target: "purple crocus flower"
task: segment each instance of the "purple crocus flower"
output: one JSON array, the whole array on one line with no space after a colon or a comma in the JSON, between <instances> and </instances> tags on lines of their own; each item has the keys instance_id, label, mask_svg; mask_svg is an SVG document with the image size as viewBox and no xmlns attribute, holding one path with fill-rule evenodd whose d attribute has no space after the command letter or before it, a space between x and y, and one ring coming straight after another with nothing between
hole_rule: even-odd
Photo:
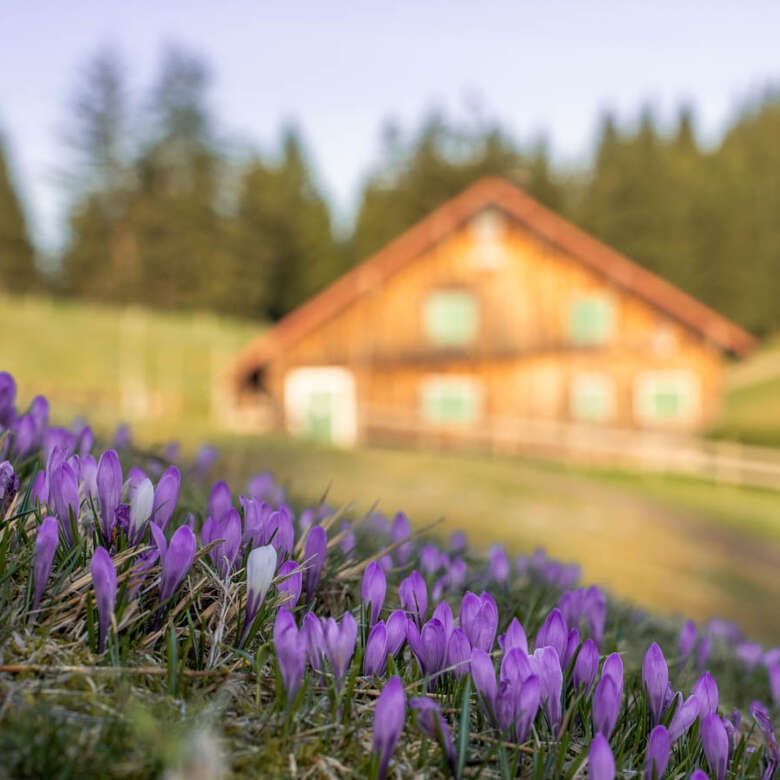
<instances>
[{"instance_id":1,"label":"purple crocus flower","mask_svg":"<svg viewBox=\"0 0 780 780\"><path fill-rule=\"evenodd\" d=\"M583 643L574 665L572 678L575 689L579 691L584 688L589 693L597 673L599 660L598 647L593 639L590 638Z\"/></svg>"},{"instance_id":2,"label":"purple crocus flower","mask_svg":"<svg viewBox=\"0 0 780 780\"><path fill-rule=\"evenodd\" d=\"M720 718L716 712L712 712L704 717L701 722L701 739L704 752L711 771L714 775L716 780L725 780L729 749L728 736L725 728Z\"/></svg>"},{"instance_id":3,"label":"purple crocus flower","mask_svg":"<svg viewBox=\"0 0 780 780\"><path fill-rule=\"evenodd\" d=\"M704 771L700 769L696 769L690 776L689 780L710 780L708 776Z\"/></svg>"},{"instance_id":4,"label":"purple crocus flower","mask_svg":"<svg viewBox=\"0 0 780 780\"><path fill-rule=\"evenodd\" d=\"M537 675L531 675L520 684L519 694L516 701L516 729L515 733L517 741L522 744L527 740L533 722L539 707L541 695L541 684Z\"/></svg>"},{"instance_id":5,"label":"purple crocus flower","mask_svg":"<svg viewBox=\"0 0 780 780\"><path fill-rule=\"evenodd\" d=\"M459 557L455 557L452 561L449 567L447 576L448 576L450 586L453 588L458 589L462 588L466 578L467 567L465 561Z\"/></svg>"},{"instance_id":6,"label":"purple crocus flower","mask_svg":"<svg viewBox=\"0 0 780 780\"><path fill-rule=\"evenodd\" d=\"M677 702L676 707L668 728L671 743L675 744L678 739L689 729L699 715L699 703L696 697L692 695L688 699L684 700L682 694L678 692L676 695Z\"/></svg>"},{"instance_id":7,"label":"purple crocus flower","mask_svg":"<svg viewBox=\"0 0 780 780\"><path fill-rule=\"evenodd\" d=\"M387 630L384 621L379 620L373 627L369 633L366 643L364 658L364 675L369 676L376 675L380 677L384 675L387 661Z\"/></svg>"},{"instance_id":8,"label":"purple crocus flower","mask_svg":"<svg viewBox=\"0 0 780 780\"><path fill-rule=\"evenodd\" d=\"M408 619L404 610L400 609L392 612L386 622L388 645L388 653L396 656L406 640L407 625Z\"/></svg>"},{"instance_id":9,"label":"purple crocus flower","mask_svg":"<svg viewBox=\"0 0 780 780\"><path fill-rule=\"evenodd\" d=\"M433 619L437 619L443 626L445 630L446 641L449 642L450 637L455 627L453 614L450 605L445 601L441 601L434 610L432 616Z\"/></svg>"},{"instance_id":10,"label":"purple crocus flower","mask_svg":"<svg viewBox=\"0 0 780 780\"><path fill-rule=\"evenodd\" d=\"M527 655L528 651L528 644L525 631L519 620L515 617L510 623L505 634L499 635L498 640L498 644L505 653L516 647L521 648Z\"/></svg>"},{"instance_id":11,"label":"purple crocus flower","mask_svg":"<svg viewBox=\"0 0 780 780\"><path fill-rule=\"evenodd\" d=\"M16 418L11 427L14 434L13 446L12 451L18 458L23 459L35 449L36 428L34 419L29 414L25 414Z\"/></svg>"},{"instance_id":12,"label":"purple crocus flower","mask_svg":"<svg viewBox=\"0 0 780 780\"><path fill-rule=\"evenodd\" d=\"M327 536L325 530L320 526L314 526L308 531L304 552L304 587L307 605L311 603L322 573L327 553Z\"/></svg>"},{"instance_id":13,"label":"purple crocus flower","mask_svg":"<svg viewBox=\"0 0 780 780\"><path fill-rule=\"evenodd\" d=\"M671 746L669 733L664 725L658 725L651 732L648 741L646 765L644 775L645 780L661 780L667 768Z\"/></svg>"},{"instance_id":14,"label":"purple crocus flower","mask_svg":"<svg viewBox=\"0 0 780 780\"><path fill-rule=\"evenodd\" d=\"M714 679L710 673L706 672L696 682L693 689L693 695L699 703L699 715L703 718L707 715L717 711L719 699L718 687Z\"/></svg>"},{"instance_id":15,"label":"purple crocus flower","mask_svg":"<svg viewBox=\"0 0 780 780\"><path fill-rule=\"evenodd\" d=\"M454 554L466 552L467 547L467 538L465 533L461 531L455 531L451 533L449 540L449 551Z\"/></svg>"},{"instance_id":16,"label":"purple crocus flower","mask_svg":"<svg viewBox=\"0 0 780 780\"><path fill-rule=\"evenodd\" d=\"M164 603L171 598L191 568L196 550L196 539L194 533L188 526L184 525L176 530L166 550L161 550L161 559L162 571L160 583L160 602Z\"/></svg>"},{"instance_id":17,"label":"purple crocus flower","mask_svg":"<svg viewBox=\"0 0 780 780\"><path fill-rule=\"evenodd\" d=\"M445 628L439 620L432 618L423 625L422 630L418 629L416 623L410 618L407 623L407 641L418 662L423 676L436 675L444 666L446 658L447 640Z\"/></svg>"},{"instance_id":18,"label":"purple crocus flower","mask_svg":"<svg viewBox=\"0 0 780 780\"><path fill-rule=\"evenodd\" d=\"M365 570L361 586L361 595L369 616L370 625L374 625L377 621L385 599L387 586L385 573L376 561L372 561L368 565Z\"/></svg>"},{"instance_id":19,"label":"purple crocus flower","mask_svg":"<svg viewBox=\"0 0 780 780\"><path fill-rule=\"evenodd\" d=\"M169 522L177 503L181 484L181 474L177 466L173 465L164 471L158 482L154 495L152 521L165 530Z\"/></svg>"},{"instance_id":20,"label":"purple crocus flower","mask_svg":"<svg viewBox=\"0 0 780 780\"><path fill-rule=\"evenodd\" d=\"M759 701L753 701L750 706L750 712L761 732L766 748L767 769L763 777L767 780L771 780L778 765L780 765L780 754L778 750L778 745L771 719L767 708Z\"/></svg>"},{"instance_id":21,"label":"purple crocus flower","mask_svg":"<svg viewBox=\"0 0 780 780\"><path fill-rule=\"evenodd\" d=\"M469 664L472 654L472 648L467 636L463 630L455 627L452 632L448 643L446 665L448 667L452 667L452 673L459 678L469 673Z\"/></svg>"},{"instance_id":22,"label":"purple crocus flower","mask_svg":"<svg viewBox=\"0 0 780 780\"><path fill-rule=\"evenodd\" d=\"M98 463L96 478L97 492L100 504L100 525L104 540L108 545L112 542L114 528L117 522L116 513L120 503L123 479L122 470L118 455L115 450L107 450L102 454Z\"/></svg>"},{"instance_id":23,"label":"purple crocus flower","mask_svg":"<svg viewBox=\"0 0 780 780\"><path fill-rule=\"evenodd\" d=\"M353 551L356 545L356 536L353 530L351 530L351 524L346 521L340 525L339 534L344 534L339 542L339 546L345 556L349 557Z\"/></svg>"},{"instance_id":24,"label":"purple crocus flower","mask_svg":"<svg viewBox=\"0 0 780 780\"><path fill-rule=\"evenodd\" d=\"M620 705L620 701L614 682L611 677L602 675L595 689L592 704L592 710L594 731L604 734L608 739L611 735L616 723Z\"/></svg>"},{"instance_id":25,"label":"purple crocus flower","mask_svg":"<svg viewBox=\"0 0 780 780\"><path fill-rule=\"evenodd\" d=\"M559 608L554 608L549 614L545 621L537 633L535 644L535 650L549 645L554 647L560 659L564 659L566 653L568 637L568 629Z\"/></svg>"},{"instance_id":26,"label":"purple crocus flower","mask_svg":"<svg viewBox=\"0 0 780 780\"><path fill-rule=\"evenodd\" d=\"M422 571L429 575L435 574L438 570L440 565L441 557L440 553L437 547L431 544L426 544L421 549L419 554L420 564Z\"/></svg>"},{"instance_id":27,"label":"purple crocus flower","mask_svg":"<svg viewBox=\"0 0 780 780\"><path fill-rule=\"evenodd\" d=\"M61 427L50 427L45 431L43 444L44 454L44 460L49 463L50 458L55 449L61 450L64 458L68 458L74 453L76 445L76 439L75 435L66 429Z\"/></svg>"},{"instance_id":28,"label":"purple crocus flower","mask_svg":"<svg viewBox=\"0 0 780 780\"><path fill-rule=\"evenodd\" d=\"M763 650L760 644L753 642L741 642L736 647L735 653L737 657L746 667L748 671L752 671L761 662L763 655Z\"/></svg>"},{"instance_id":29,"label":"purple crocus flower","mask_svg":"<svg viewBox=\"0 0 780 780\"><path fill-rule=\"evenodd\" d=\"M505 653L500 666L500 670L499 679L513 684L522 682L533 674L533 670L528 655L520 648L513 648Z\"/></svg>"},{"instance_id":30,"label":"purple crocus flower","mask_svg":"<svg viewBox=\"0 0 780 780\"><path fill-rule=\"evenodd\" d=\"M399 594L401 606L414 618L419 626L426 619L428 599L427 592L427 587L425 581L418 571L414 570L406 578L401 581L399 588Z\"/></svg>"},{"instance_id":31,"label":"purple crocus flower","mask_svg":"<svg viewBox=\"0 0 780 780\"><path fill-rule=\"evenodd\" d=\"M492 545L489 551L488 568L488 572L491 579L499 584L503 584L507 581L510 570L510 566L508 558L504 549L501 545Z\"/></svg>"},{"instance_id":32,"label":"purple crocus flower","mask_svg":"<svg viewBox=\"0 0 780 780\"><path fill-rule=\"evenodd\" d=\"M68 463L62 463L49 475L50 497L53 502L55 514L59 521L61 530L70 545L74 543L71 521L71 513L76 520L78 519L80 503L77 478L75 473Z\"/></svg>"},{"instance_id":33,"label":"purple crocus flower","mask_svg":"<svg viewBox=\"0 0 780 780\"><path fill-rule=\"evenodd\" d=\"M678 646L681 660L683 663L689 658L695 647L697 635L696 625L693 620L688 620L683 626L680 632Z\"/></svg>"},{"instance_id":34,"label":"purple crocus flower","mask_svg":"<svg viewBox=\"0 0 780 780\"><path fill-rule=\"evenodd\" d=\"M659 646L654 641L647 651L643 663L642 676L647 692L649 708L654 724L658 725L664 708L664 702L669 681L667 663Z\"/></svg>"},{"instance_id":35,"label":"purple crocus flower","mask_svg":"<svg viewBox=\"0 0 780 780\"><path fill-rule=\"evenodd\" d=\"M99 619L99 634L98 651L99 655L104 651L107 632L115 606L117 591L117 577L115 567L106 549L98 546L91 559L91 570Z\"/></svg>"},{"instance_id":36,"label":"purple crocus flower","mask_svg":"<svg viewBox=\"0 0 780 780\"><path fill-rule=\"evenodd\" d=\"M358 632L357 624L352 615L348 612L343 615L340 625L332 617L326 620L323 627L325 643L325 651L329 663L337 682L336 686L340 688L346 674L346 671L354 652Z\"/></svg>"},{"instance_id":37,"label":"purple crocus flower","mask_svg":"<svg viewBox=\"0 0 780 780\"><path fill-rule=\"evenodd\" d=\"M295 700L303 679L307 654L307 639L303 631L298 630L293 616L286 608L282 607L278 611L275 622L273 639L280 673L287 695L288 707Z\"/></svg>"},{"instance_id":38,"label":"purple crocus flower","mask_svg":"<svg viewBox=\"0 0 780 780\"><path fill-rule=\"evenodd\" d=\"M607 740L601 733L597 733L593 739L590 745L588 763L590 780L614 780L615 772L615 764L613 755Z\"/></svg>"},{"instance_id":39,"label":"purple crocus flower","mask_svg":"<svg viewBox=\"0 0 780 780\"><path fill-rule=\"evenodd\" d=\"M303 578L302 571L298 563L293 560L287 560L279 567L278 574L280 580L276 588L283 597L285 606L292 608L298 603L302 590L302 582Z\"/></svg>"},{"instance_id":40,"label":"purple crocus flower","mask_svg":"<svg viewBox=\"0 0 780 780\"><path fill-rule=\"evenodd\" d=\"M257 474L250 478L247 484L247 489L250 495L263 501L266 501L277 507L281 505L284 501L284 490L281 486L277 484L273 475L270 471L265 471Z\"/></svg>"},{"instance_id":41,"label":"purple crocus flower","mask_svg":"<svg viewBox=\"0 0 780 780\"><path fill-rule=\"evenodd\" d=\"M535 650L534 655L529 657L534 673L539 677L541 688L541 698L544 703L545 712L550 728L555 732L560 724L562 717L562 704L561 700L562 686L562 672L559 658L556 650L550 646Z\"/></svg>"},{"instance_id":42,"label":"purple crocus flower","mask_svg":"<svg viewBox=\"0 0 780 780\"><path fill-rule=\"evenodd\" d=\"M391 534L393 543L399 543L411 536L411 526L407 517L403 512L398 512L395 517L393 522ZM410 542L406 542L399 545L396 549L396 556L398 561L402 566L406 564L410 558L412 546Z\"/></svg>"},{"instance_id":43,"label":"purple crocus flower","mask_svg":"<svg viewBox=\"0 0 780 780\"><path fill-rule=\"evenodd\" d=\"M0 373L0 429L9 427L16 415L15 405L16 391L16 383L12 376L7 372L4 371Z\"/></svg>"},{"instance_id":44,"label":"purple crocus flower","mask_svg":"<svg viewBox=\"0 0 780 780\"><path fill-rule=\"evenodd\" d=\"M572 628L568 634L566 649L564 658L562 660L562 667L564 670L569 668L570 665L574 658L580 643L579 632L577 628Z\"/></svg>"},{"instance_id":45,"label":"purple crocus flower","mask_svg":"<svg viewBox=\"0 0 780 780\"><path fill-rule=\"evenodd\" d=\"M48 516L42 522L37 531L33 569L34 577L34 592L33 609L37 609L50 574L53 560L58 544L58 526L56 518Z\"/></svg>"},{"instance_id":46,"label":"purple crocus flower","mask_svg":"<svg viewBox=\"0 0 780 780\"><path fill-rule=\"evenodd\" d=\"M210 492L208 503L208 516L213 518L216 523L222 522L232 508L232 495L229 487L226 482L221 480L214 483Z\"/></svg>"},{"instance_id":47,"label":"purple crocus flower","mask_svg":"<svg viewBox=\"0 0 780 780\"><path fill-rule=\"evenodd\" d=\"M305 637L308 660L315 672L321 674L323 670L322 660L325 654L325 638L322 623L318 617L309 611L304 617L302 631Z\"/></svg>"},{"instance_id":48,"label":"purple crocus flower","mask_svg":"<svg viewBox=\"0 0 780 780\"><path fill-rule=\"evenodd\" d=\"M222 520L218 522L210 515L203 524L201 532L203 544L207 545L216 542L209 553L212 563L219 571L223 578L228 576L231 572L240 547L241 539L241 522L239 512L231 507Z\"/></svg>"},{"instance_id":49,"label":"purple crocus flower","mask_svg":"<svg viewBox=\"0 0 780 780\"><path fill-rule=\"evenodd\" d=\"M19 479L9 461L3 461L0 465L0 520L4 517L15 497L19 486Z\"/></svg>"},{"instance_id":50,"label":"purple crocus flower","mask_svg":"<svg viewBox=\"0 0 780 780\"><path fill-rule=\"evenodd\" d=\"M490 652L492 649L496 634L498 621L498 610L494 599L489 593L483 592L480 597L468 590L462 599L459 617L459 624L466 634L472 646Z\"/></svg>"},{"instance_id":51,"label":"purple crocus flower","mask_svg":"<svg viewBox=\"0 0 780 780\"><path fill-rule=\"evenodd\" d=\"M247 579L247 594L245 624L245 633L248 631L258 612L272 583L276 569L277 559L277 552L271 544L254 548L249 554L246 567Z\"/></svg>"},{"instance_id":52,"label":"purple crocus flower","mask_svg":"<svg viewBox=\"0 0 780 780\"><path fill-rule=\"evenodd\" d=\"M618 692L618 699L622 700L624 685L624 675L622 659L618 653L611 653L605 660L602 669L602 676L607 676L611 677Z\"/></svg>"},{"instance_id":53,"label":"purple crocus flower","mask_svg":"<svg viewBox=\"0 0 780 780\"><path fill-rule=\"evenodd\" d=\"M404 724L406 705L405 696L399 676L394 676L385 685L376 702L373 727L373 749L379 760L377 779L381 780L385 777L392 754Z\"/></svg>"},{"instance_id":54,"label":"purple crocus flower","mask_svg":"<svg viewBox=\"0 0 780 780\"><path fill-rule=\"evenodd\" d=\"M498 690L495 671L491 658L485 651L476 647L472 652L470 664L470 671L475 687L482 697L486 708L492 716L495 712L496 697Z\"/></svg>"},{"instance_id":55,"label":"purple crocus flower","mask_svg":"<svg viewBox=\"0 0 780 780\"><path fill-rule=\"evenodd\" d=\"M270 504L263 502L259 502L255 497L239 496L239 502L243 510L244 518L244 530L242 540L242 544L247 546L250 550L267 542L265 531L266 522L273 510Z\"/></svg>"},{"instance_id":56,"label":"purple crocus flower","mask_svg":"<svg viewBox=\"0 0 780 780\"><path fill-rule=\"evenodd\" d=\"M193 471L198 478L204 478L208 473L216 462L219 456L219 452L214 446L206 444L201 446L196 453L195 460L193 466Z\"/></svg>"},{"instance_id":57,"label":"purple crocus flower","mask_svg":"<svg viewBox=\"0 0 780 780\"><path fill-rule=\"evenodd\" d=\"M601 589L596 586L591 586L586 592L584 602L584 611L591 636L598 645L601 645L603 639L606 615L606 598ZM576 578L579 578L578 569Z\"/></svg>"},{"instance_id":58,"label":"purple crocus flower","mask_svg":"<svg viewBox=\"0 0 780 780\"><path fill-rule=\"evenodd\" d=\"M438 703L427 697L410 698L410 706L418 712L418 725L423 733L430 738L437 740L446 757L451 775L457 778L457 758L449 727L443 717Z\"/></svg>"},{"instance_id":59,"label":"purple crocus flower","mask_svg":"<svg viewBox=\"0 0 780 780\"><path fill-rule=\"evenodd\" d=\"M699 644L697 652L697 665L699 669L703 669L705 666L709 657L711 649L711 639L707 636L703 636Z\"/></svg>"},{"instance_id":60,"label":"purple crocus flower","mask_svg":"<svg viewBox=\"0 0 780 780\"><path fill-rule=\"evenodd\" d=\"M276 548L279 558L284 559L290 557L294 544L294 536L295 536L292 511L286 506L282 505L279 509L271 513L266 522L265 527L265 543L270 543Z\"/></svg>"}]
</instances>

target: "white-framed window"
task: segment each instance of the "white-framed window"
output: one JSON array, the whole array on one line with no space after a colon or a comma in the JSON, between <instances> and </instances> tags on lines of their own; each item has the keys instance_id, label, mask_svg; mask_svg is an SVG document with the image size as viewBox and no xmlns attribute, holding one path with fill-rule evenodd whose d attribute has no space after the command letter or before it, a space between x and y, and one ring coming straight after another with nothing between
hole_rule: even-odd
<instances>
[{"instance_id":1,"label":"white-framed window","mask_svg":"<svg viewBox=\"0 0 780 780\"><path fill-rule=\"evenodd\" d=\"M479 380L469 376L440 375L427 377L421 384L421 414L424 421L434 425L442 425L467 426L475 423L480 419L482 410L482 385Z\"/></svg>"},{"instance_id":2,"label":"white-framed window","mask_svg":"<svg viewBox=\"0 0 780 780\"><path fill-rule=\"evenodd\" d=\"M605 344L611 340L615 325L615 317L613 301L606 294L592 293L575 297L570 304L568 321L569 337L573 344L583 346Z\"/></svg>"},{"instance_id":3,"label":"white-framed window","mask_svg":"<svg viewBox=\"0 0 780 780\"><path fill-rule=\"evenodd\" d=\"M570 409L573 419L585 422L596 422L601 423L613 419L615 415L615 388L613 379L606 374L598 372L581 372L574 375L570 388Z\"/></svg>"},{"instance_id":4,"label":"white-framed window","mask_svg":"<svg viewBox=\"0 0 780 780\"><path fill-rule=\"evenodd\" d=\"M467 289L454 288L436 290L428 294L424 302L423 319L424 330L429 343L438 347L463 347L472 344L476 339L478 330L479 310L476 294Z\"/></svg>"},{"instance_id":5,"label":"white-framed window","mask_svg":"<svg viewBox=\"0 0 780 780\"><path fill-rule=\"evenodd\" d=\"M701 393L699 377L689 370L659 370L642 372L636 377L634 391L634 414L639 422L652 425L677 424L685 424L697 422L701 411Z\"/></svg>"}]
</instances>

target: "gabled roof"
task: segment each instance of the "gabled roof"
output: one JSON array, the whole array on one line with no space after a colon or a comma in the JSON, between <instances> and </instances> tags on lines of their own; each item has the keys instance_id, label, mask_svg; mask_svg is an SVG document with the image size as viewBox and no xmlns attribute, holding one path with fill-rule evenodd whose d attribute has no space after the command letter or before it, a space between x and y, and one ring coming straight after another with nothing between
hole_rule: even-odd
<instances>
[{"instance_id":1,"label":"gabled roof","mask_svg":"<svg viewBox=\"0 0 780 780\"><path fill-rule=\"evenodd\" d=\"M754 346L754 337L734 323L665 280L607 246L533 199L520 189L502 178L488 177L479 180L455 197L445 203L394 240L295 309L241 351L234 366L235 376L244 375L261 365L339 312L366 292L372 289L487 207L497 207L543 238L597 273L667 314L725 351L742 356Z\"/></svg>"}]
</instances>

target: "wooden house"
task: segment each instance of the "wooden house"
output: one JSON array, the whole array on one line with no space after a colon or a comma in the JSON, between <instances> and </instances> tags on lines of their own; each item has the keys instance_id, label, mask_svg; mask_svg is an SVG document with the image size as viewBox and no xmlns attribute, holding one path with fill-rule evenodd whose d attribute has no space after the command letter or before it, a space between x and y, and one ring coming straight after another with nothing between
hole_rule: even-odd
<instances>
[{"instance_id":1,"label":"wooden house","mask_svg":"<svg viewBox=\"0 0 780 780\"><path fill-rule=\"evenodd\" d=\"M241 351L229 375L239 421L259 427L276 427L340 444L382 439L476 441L485 433L512 438L532 425L548 424L566 428L658 429L691 432L709 425L718 412L722 391L722 368L727 355L743 356L753 345L753 338L744 330L679 289L583 232L502 178L481 179L285 317Z\"/></svg>"}]
</instances>

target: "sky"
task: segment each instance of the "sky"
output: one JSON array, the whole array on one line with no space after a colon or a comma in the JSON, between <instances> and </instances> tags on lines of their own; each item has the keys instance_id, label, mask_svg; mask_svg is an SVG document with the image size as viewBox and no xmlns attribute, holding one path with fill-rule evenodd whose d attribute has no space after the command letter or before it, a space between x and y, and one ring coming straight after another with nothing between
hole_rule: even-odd
<instances>
[{"instance_id":1,"label":"sky","mask_svg":"<svg viewBox=\"0 0 780 780\"><path fill-rule=\"evenodd\" d=\"M711 0L591 2L418 0L275 2L260 0L69 0L0 0L0 128L10 149L13 168L38 245L52 250L61 242L68 195L54 174L63 159L62 130L79 69L102 46L116 47L139 91L153 78L164 45L174 43L203 54L213 70L211 103L225 133L263 151L271 151L281 122L295 120L303 132L320 181L344 225L354 212L361 182L377 157L382 120L393 116L407 129L415 127L431 105L460 117L476 102L487 116L498 119L522 142L546 135L555 161L585 165L591 154L600 112L610 108L626 123L635 119L642 104L650 104L669 123L682 103L694 105L700 138L715 144L737 109L768 84L780 82L780 2Z\"/></svg>"}]
</instances>

